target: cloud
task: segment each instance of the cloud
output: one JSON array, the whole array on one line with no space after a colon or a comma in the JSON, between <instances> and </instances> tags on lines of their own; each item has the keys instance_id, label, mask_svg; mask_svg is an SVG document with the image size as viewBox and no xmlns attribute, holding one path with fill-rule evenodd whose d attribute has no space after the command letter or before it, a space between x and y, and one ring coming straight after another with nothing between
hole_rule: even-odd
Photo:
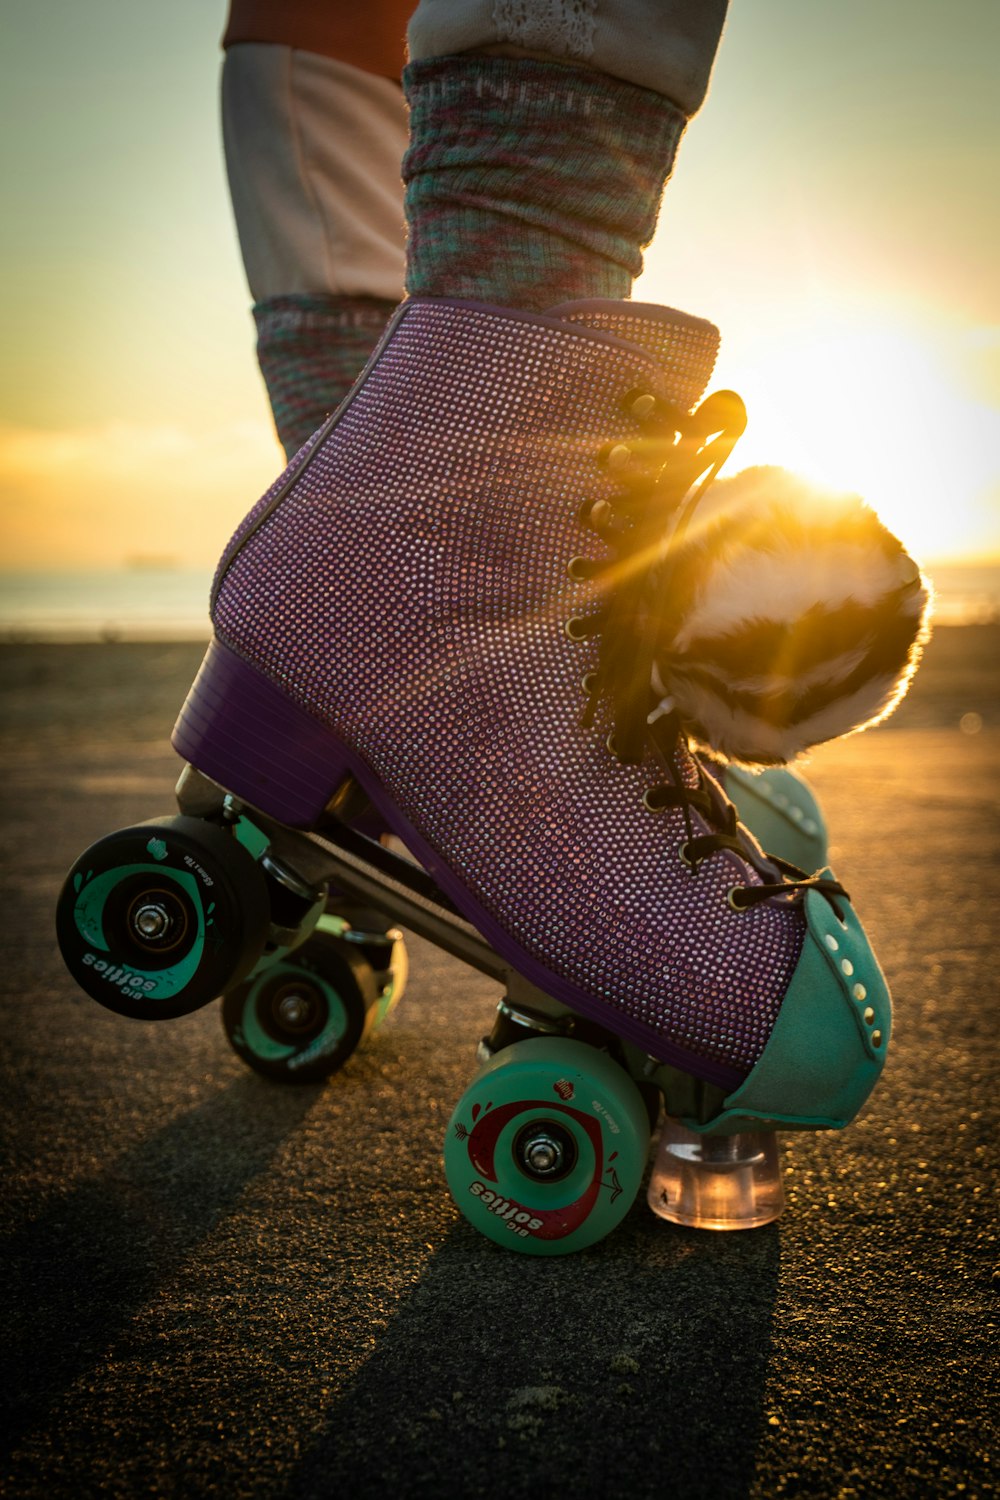
<instances>
[{"instance_id":1,"label":"cloud","mask_svg":"<svg viewBox=\"0 0 1000 1500\"><path fill-rule=\"evenodd\" d=\"M56 430L0 425L0 545L7 568L51 568L114 566L131 557L154 555L193 565L213 565L234 527L283 466L275 437L264 422L237 421L212 430L194 431L171 425L143 426L114 421L98 426Z\"/></svg>"}]
</instances>

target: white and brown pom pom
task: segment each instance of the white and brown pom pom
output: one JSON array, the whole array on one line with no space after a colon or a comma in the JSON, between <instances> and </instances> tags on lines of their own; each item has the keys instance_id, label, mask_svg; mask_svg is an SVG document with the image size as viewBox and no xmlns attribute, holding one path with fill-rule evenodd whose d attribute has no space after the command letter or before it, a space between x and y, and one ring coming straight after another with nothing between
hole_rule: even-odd
<instances>
[{"instance_id":1,"label":"white and brown pom pom","mask_svg":"<svg viewBox=\"0 0 1000 1500\"><path fill-rule=\"evenodd\" d=\"M657 658L658 687L674 702L693 738L729 760L752 765L787 763L810 747L874 724L888 715L905 694L929 633L930 591L915 562L860 497L825 493L781 469L761 466L716 484L703 498L682 540L671 551L664 582L668 592L667 614Z\"/></svg>"}]
</instances>

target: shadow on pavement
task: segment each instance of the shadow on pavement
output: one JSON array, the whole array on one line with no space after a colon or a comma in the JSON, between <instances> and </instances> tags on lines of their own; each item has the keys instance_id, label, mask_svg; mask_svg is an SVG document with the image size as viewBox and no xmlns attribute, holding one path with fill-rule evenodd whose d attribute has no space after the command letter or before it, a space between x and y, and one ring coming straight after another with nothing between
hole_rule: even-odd
<instances>
[{"instance_id":1,"label":"shadow on pavement","mask_svg":"<svg viewBox=\"0 0 1000 1500\"><path fill-rule=\"evenodd\" d=\"M330 1410L325 1429L283 1490L285 1500L341 1493L363 1498L395 1492L408 1497L485 1494L510 1496L552 1494L607 1497L627 1475L629 1497L683 1493L687 1500L743 1496L749 1492L765 1413L763 1405L778 1281L780 1241L777 1225L747 1235L711 1236L660 1225L639 1204L609 1244L580 1255L548 1260L517 1256L486 1243L463 1224L456 1226L357 1378Z\"/></svg>"},{"instance_id":2,"label":"shadow on pavement","mask_svg":"<svg viewBox=\"0 0 1000 1500\"><path fill-rule=\"evenodd\" d=\"M37 1217L0 1243L8 1310L5 1329L5 1363L8 1371L0 1417L5 1444L12 1448L81 1373L93 1365L184 1256L200 1242L258 1175L265 1171L272 1156L318 1100L321 1090L313 1087L275 1093L265 1113L258 1108L259 1088L255 1079L240 1077L222 1092L114 1159L105 1171L50 1199ZM220 1151L220 1142L239 1137L239 1151Z\"/></svg>"}]
</instances>

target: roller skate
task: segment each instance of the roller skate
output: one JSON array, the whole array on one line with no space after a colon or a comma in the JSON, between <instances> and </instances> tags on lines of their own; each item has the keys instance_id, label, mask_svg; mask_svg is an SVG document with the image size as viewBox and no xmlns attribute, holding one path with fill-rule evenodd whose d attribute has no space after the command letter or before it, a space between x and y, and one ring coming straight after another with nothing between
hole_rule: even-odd
<instances>
[{"instance_id":1,"label":"roller skate","mask_svg":"<svg viewBox=\"0 0 1000 1500\"><path fill-rule=\"evenodd\" d=\"M742 404L726 392L695 406L714 357L716 331L698 320L634 304L577 303L542 316L447 301L412 301L401 306L360 383L244 521L221 562L213 593L214 639L176 725L173 743L188 765L178 786L179 817L114 835L85 853L69 875L59 907L60 945L73 975L92 996L132 1015L179 1015L222 993L231 1043L254 1065L292 1078L337 1051L331 996L341 982L360 991L355 1039L373 1025L392 975L398 922L500 981L505 997L479 1051L481 1070L455 1109L445 1140L446 1177L460 1209L486 1236L527 1253L560 1254L595 1243L619 1222L637 1196L660 1108L697 1138L845 1126L865 1100L881 1071L891 1028L889 993L846 892L828 870L808 874L768 857L686 743L673 607L687 596L681 559L704 491L742 429ZM377 930L330 930L330 894L383 915ZM359 807L400 839L413 858L391 852L356 826ZM339 957L322 971L317 942Z\"/></svg>"}]
</instances>

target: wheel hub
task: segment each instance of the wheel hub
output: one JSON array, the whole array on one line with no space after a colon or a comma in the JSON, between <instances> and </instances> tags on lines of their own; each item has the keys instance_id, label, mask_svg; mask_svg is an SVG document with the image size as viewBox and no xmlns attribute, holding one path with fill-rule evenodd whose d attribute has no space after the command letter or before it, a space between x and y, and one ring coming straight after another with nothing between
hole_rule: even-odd
<instances>
[{"instance_id":1,"label":"wheel hub","mask_svg":"<svg viewBox=\"0 0 1000 1500\"><path fill-rule=\"evenodd\" d=\"M170 916L163 906L155 903L147 903L140 907L133 915L133 925L138 935L145 940L157 940L167 935L171 925Z\"/></svg>"},{"instance_id":2,"label":"wheel hub","mask_svg":"<svg viewBox=\"0 0 1000 1500\"><path fill-rule=\"evenodd\" d=\"M514 1155L518 1167L528 1176L536 1180L552 1182L566 1176L572 1170L577 1158L577 1149L572 1136L562 1125L550 1120L534 1120L522 1129L515 1142Z\"/></svg>"},{"instance_id":3,"label":"wheel hub","mask_svg":"<svg viewBox=\"0 0 1000 1500\"><path fill-rule=\"evenodd\" d=\"M279 1019L286 1025L292 1028L300 1027L306 1020L311 1009L305 996L297 993L291 993L284 996L277 1007Z\"/></svg>"},{"instance_id":4,"label":"wheel hub","mask_svg":"<svg viewBox=\"0 0 1000 1500\"><path fill-rule=\"evenodd\" d=\"M189 916L183 900L176 894L164 888L151 888L147 887L134 895L124 914L124 927L130 941L140 954L152 961L176 951L183 943L189 931Z\"/></svg>"},{"instance_id":5,"label":"wheel hub","mask_svg":"<svg viewBox=\"0 0 1000 1500\"><path fill-rule=\"evenodd\" d=\"M321 1019L323 1007L321 998L306 976L297 976L291 980L286 980L271 992L267 1003L275 1036L284 1039L292 1037L301 1040L314 1030Z\"/></svg>"}]
</instances>

